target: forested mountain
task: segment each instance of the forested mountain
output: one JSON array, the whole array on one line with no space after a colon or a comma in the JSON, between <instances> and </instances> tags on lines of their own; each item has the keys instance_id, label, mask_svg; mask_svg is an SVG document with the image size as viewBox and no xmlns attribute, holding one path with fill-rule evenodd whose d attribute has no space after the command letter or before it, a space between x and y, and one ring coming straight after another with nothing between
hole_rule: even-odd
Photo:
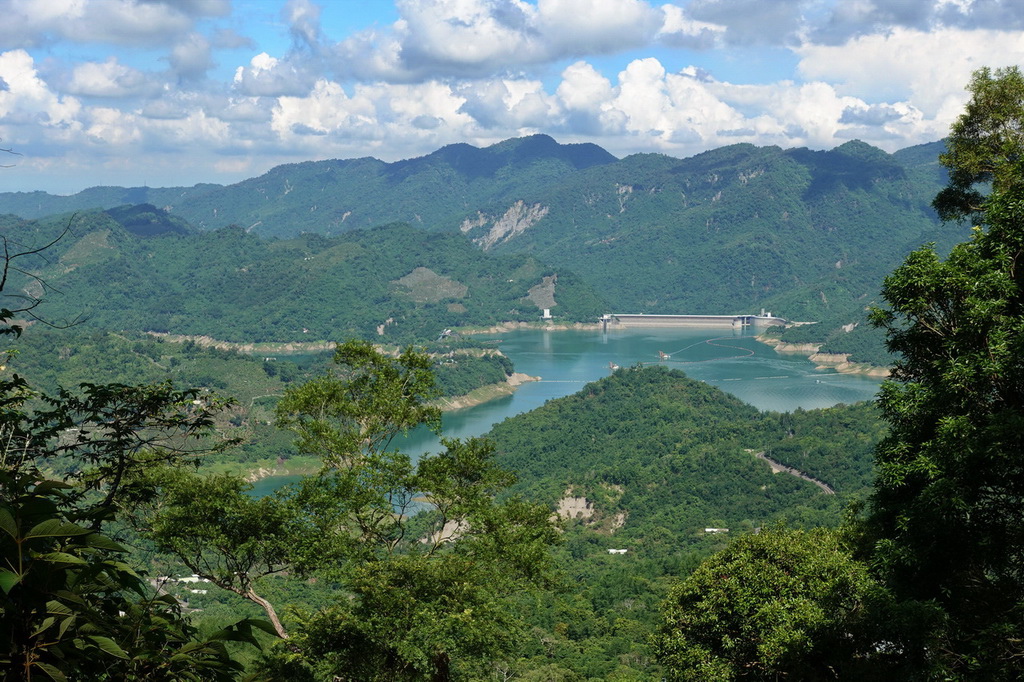
<instances>
[{"instance_id":1,"label":"forested mountain","mask_svg":"<svg viewBox=\"0 0 1024 682\"><path fill-rule=\"evenodd\" d=\"M489 433L498 445L498 461L518 474L520 488L555 505L567 492L596 501L589 524L619 542L633 541L650 548L668 540L674 549L693 544L706 527L753 528L780 514L811 524L832 522L851 496L864 491L871 483L871 451L882 430L873 409L863 405L783 414L762 412L713 386L688 378L680 371L654 366L620 370L576 393L500 423ZM797 476L775 474L758 452L828 484L837 494L823 494L823 489Z\"/></svg>"},{"instance_id":2,"label":"forested mountain","mask_svg":"<svg viewBox=\"0 0 1024 682\"><path fill-rule=\"evenodd\" d=\"M509 140L481 150L468 144L452 144L423 157L390 163L368 158L297 163L279 166L258 177L229 186L199 185L192 188L93 188L67 198L39 193L0 193L0 213L9 212L29 219L59 212L148 202L156 204L206 230L235 223L267 236L294 236L304 231L331 234L398 221L434 229L455 226L467 214L536 195L563 178L588 167L616 162L615 157L594 144L560 145L546 135Z\"/></svg>"},{"instance_id":3,"label":"forested mountain","mask_svg":"<svg viewBox=\"0 0 1024 682\"><path fill-rule=\"evenodd\" d=\"M564 545L557 552L567 585L533 607L533 624L544 631L545 648L524 652L531 658L524 671L548 663L550 679L611 679L658 679L647 635L654 628L668 585L732 538L784 519L797 528L837 524L849 501L865 495L872 482L872 450L885 429L873 407L865 404L783 414L760 412L716 388L662 367L621 369L577 393L497 424L489 434L497 446L497 461L519 477L513 490L558 509L567 522ZM759 453L829 485L835 494L789 472L774 473Z\"/></svg>"},{"instance_id":4,"label":"forested mountain","mask_svg":"<svg viewBox=\"0 0 1024 682\"><path fill-rule=\"evenodd\" d=\"M203 233L189 230L180 219L152 207L146 206L75 215L70 232L30 266L40 279L21 282L28 293L46 299L36 313L55 323L77 320L90 328L198 334L235 342L339 340L355 336L402 343L436 338L445 328L514 320L533 321L547 308L564 320L595 319L605 307L601 300L571 272L552 270L528 255L492 255L475 248L459 234L429 232L398 224L326 237L309 233L283 241L267 240L235 226ZM21 243L47 243L70 220L67 216L31 223L8 216L0 222L0 231Z\"/></svg>"},{"instance_id":5,"label":"forested mountain","mask_svg":"<svg viewBox=\"0 0 1024 682\"><path fill-rule=\"evenodd\" d=\"M459 143L420 158L388 164L371 158L289 164L229 187L199 186L189 189L95 188L71 197L16 193L0 194L0 211L30 217L87 206L150 202L206 231L236 223L257 236L294 237L303 231L327 235L399 221L433 232L462 232L481 249L502 253L528 253L550 267L573 271L616 311L658 313L753 313L763 306L788 319L828 321L828 329L862 320L864 307L876 301L880 279L912 248L933 240L942 250L963 236L963 229L939 226L929 203L946 176L936 160L941 142L889 154L856 140L829 151L734 145L681 160L658 154L638 154L619 160L594 145L561 145L541 134L480 149Z\"/></svg>"},{"instance_id":6,"label":"forested mountain","mask_svg":"<svg viewBox=\"0 0 1024 682\"><path fill-rule=\"evenodd\" d=\"M880 280L906 252L923 242L953 243L960 231L939 226L928 206L937 186L928 182L929 173L904 167L897 158L860 142L851 142L828 152L739 145L718 149L683 161L655 155L634 156L572 176L561 196L574 198L568 203L537 202L550 210L541 223L496 246L497 251L528 251L553 264L575 269L622 312L673 313L726 313L754 311L763 306L789 319L857 321L865 305L875 300Z\"/></svg>"}]
</instances>

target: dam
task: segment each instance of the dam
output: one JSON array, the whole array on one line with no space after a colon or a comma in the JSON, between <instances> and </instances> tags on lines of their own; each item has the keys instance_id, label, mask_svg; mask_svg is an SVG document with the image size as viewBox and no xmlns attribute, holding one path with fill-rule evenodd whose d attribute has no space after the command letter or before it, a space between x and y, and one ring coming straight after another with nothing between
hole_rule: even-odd
<instances>
[{"instance_id":1,"label":"dam","mask_svg":"<svg viewBox=\"0 0 1024 682\"><path fill-rule=\"evenodd\" d=\"M716 327L739 328L746 327L763 328L779 325L785 325L788 321L763 310L758 314L720 315L696 315L636 314L605 314L600 319L604 331L611 329L639 328L696 327Z\"/></svg>"}]
</instances>

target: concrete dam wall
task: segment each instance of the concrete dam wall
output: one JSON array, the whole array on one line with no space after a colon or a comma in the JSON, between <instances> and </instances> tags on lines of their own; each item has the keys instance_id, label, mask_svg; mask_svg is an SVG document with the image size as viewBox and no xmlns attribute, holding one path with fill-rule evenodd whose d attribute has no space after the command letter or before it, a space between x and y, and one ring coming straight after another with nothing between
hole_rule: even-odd
<instances>
[{"instance_id":1,"label":"concrete dam wall","mask_svg":"<svg viewBox=\"0 0 1024 682\"><path fill-rule=\"evenodd\" d=\"M762 313L761 315L657 315L635 314L607 314L600 318L605 328L626 328L657 327L661 328L670 327L714 327L731 328L751 326L757 328L787 324L785 319Z\"/></svg>"}]
</instances>

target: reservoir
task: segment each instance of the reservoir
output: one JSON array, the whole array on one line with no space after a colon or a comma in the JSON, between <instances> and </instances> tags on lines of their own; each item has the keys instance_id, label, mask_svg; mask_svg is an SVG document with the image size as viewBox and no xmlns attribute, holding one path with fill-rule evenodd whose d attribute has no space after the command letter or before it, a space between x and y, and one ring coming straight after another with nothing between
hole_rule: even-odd
<instances>
[{"instance_id":1,"label":"reservoir","mask_svg":"<svg viewBox=\"0 0 1024 682\"><path fill-rule=\"evenodd\" d=\"M659 364L685 372L690 377L715 386L762 410L781 411L827 407L842 403L853 403L873 398L881 382L881 378L838 373L830 369L819 370L803 355L777 353L771 346L761 343L747 330L681 327L595 331L573 330L564 331L518 330L474 339L492 342L514 362L516 371L542 379L521 385L513 395L474 407L444 414L445 436L465 437L483 434L504 418L535 409L548 400L578 392L585 384L610 374L610 362L625 369L638 364ZM410 452L421 451L426 444L410 443ZM659 351L669 356L660 360Z\"/></svg>"},{"instance_id":2,"label":"reservoir","mask_svg":"<svg viewBox=\"0 0 1024 682\"><path fill-rule=\"evenodd\" d=\"M659 364L685 372L688 376L717 387L762 410L779 412L818 408L872 399L882 380L876 377L838 373L830 369L818 369L802 354L779 354L773 348L760 342L746 329L678 327L617 329L605 333L598 330L547 330L525 329L472 338L497 347L514 362L516 371L542 379L521 385L514 394L473 407L446 413L443 418L444 436L464 438L482 435L502 419L535 409L549 400L576 393L586 384L611 374L610 363L626 368L639 364ZM399 447L412 456L439 450L438 440L426 430L411 433ZM266 478L256 483L252 494L260 495L300 477L283 476Z\"/></svg>"}]
</instances>

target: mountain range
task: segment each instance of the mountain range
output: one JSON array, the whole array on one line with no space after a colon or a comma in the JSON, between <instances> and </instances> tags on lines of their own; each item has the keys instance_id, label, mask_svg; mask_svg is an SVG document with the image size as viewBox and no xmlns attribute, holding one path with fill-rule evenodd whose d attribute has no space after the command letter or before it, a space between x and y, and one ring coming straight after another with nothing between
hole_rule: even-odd
<instances>
[{"instance_id":1,"label":"mountain range","mask_svg":"<svg viewBox=\"0 0 1024 682\"><path fill-rule=\"evenodd\" d=\"M190 188L98 187L65 198L42 193L0 193L0 212L31 219L58 213L148 203L206 233L233 225L250 234L272 239L290 239L307 232L328 236L399 222L432 233L459 235L479 250L497 254L526 254L556 273L572 273L614 312L733 314L768 309L787 319L826 321L833 327L862 321L865 307L875 303L881 279L913 248L932 241L942 250L963 238L966 229L940 225L929 203L946 178L937 158L944 146L939 141L890 154L855 140L827 152L736 144L682 160L659 154L639 154L618 159L594 144L559 144L544 134L510 140L482 149L463 144L450 145L424 157L389 163L370 158L308 162L279 166L258 177L229 186L199 185Z\"/></svg>"}]
</instances>

